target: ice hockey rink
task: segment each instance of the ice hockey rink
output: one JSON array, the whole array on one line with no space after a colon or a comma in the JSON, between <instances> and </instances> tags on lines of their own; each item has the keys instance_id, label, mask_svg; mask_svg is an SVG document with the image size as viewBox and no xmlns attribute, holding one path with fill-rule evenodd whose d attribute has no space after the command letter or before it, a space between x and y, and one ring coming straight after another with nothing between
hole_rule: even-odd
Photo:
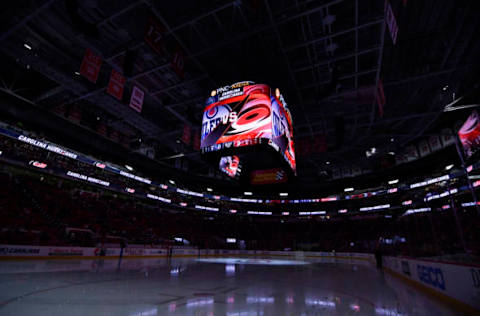
<instances>
[{"instance_id":1,"label":"ice hockey rink","mask_svg":"<svg viewBox=\"0 0 480 316\"><path fill-rule=\"evenodd\" d=\"M159 315L226 315L230 316L265 315L459 315L456 311L391 275L376 269L372 262L347 262L340 260L307 260L302 258L285 260L244 258L189 258L171 259L161 258L157 259L123 259L120 263L117 259L95 260L46 260L0 261L0 315L121 315L136 316Z\"/></svg>"}]
</instances>

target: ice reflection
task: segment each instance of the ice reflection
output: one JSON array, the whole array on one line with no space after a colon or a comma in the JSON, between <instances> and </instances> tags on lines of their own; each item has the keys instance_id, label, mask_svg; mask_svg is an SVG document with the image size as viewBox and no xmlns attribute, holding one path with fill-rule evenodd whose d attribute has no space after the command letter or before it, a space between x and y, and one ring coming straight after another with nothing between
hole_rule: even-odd
<instances>
[{"instance_id":1,"label":"ice reflection","mask_svg":"<svg viewBox=\"0 0 480 316\"><path fill-rule=\"evenodd\" d=\"M406 316L406 314L404 314L400 313L397 309L393 308L379 307L375 307L375 313L378 315L397 316Z\"/></svg>"},{"instance_id":2,"label":"ice reflection","mask_svg":"<svg viewBox=\"0 0 480 316\"><path fill-rule=\"evenodd\" d=\"M153 308L141 312L130 314L130 316L149 316L156 315L158 314L158 310L157 308Z\"/></svg>"},{"instance_id":3,"label":"ice reflection","mask_svg":"<svg viewBox=\"0 0 480 316\"><path fill-rule=\"evenodd\" d=\"M235 273L236 269L235 264L226 264L225 267L225 271L227 276L231 276L235 275Z\"/></svg>"},{"instance_id":4,"label":"ice reflection","mask_svg":"<svg viewBox=\"0 0 480 316\"><path fill-rule=\"evenodd\" d=\"M211 305L214 304L214 300L213 297L204 297L202 298L188 299L186 305L187 308L194 308L207 305Z\"/></svg>"},{"instance_id":5,"label":"ice reflection","mask_svg":"<svg viewBox=\"0 0 480 316\"><path fill-rule=\"evenodd\" d=\"M264 312L262 311L237 311L233 312L228 312L227 311L226 316L263 316L264 314Z\"/></svg>"},{"instance_id":6,"label":"ice reflection","mask_svg":"<svg viewBox=\"0 0 480 316\"><path fill-rule=\"evenodd\" d=\"M334 308L336 307L336 303L332 301L328 300L325 300L308 298L306 299L305 300L305 304L308 306L319 306L329 308Z\"/></svg>"},{"instance_id":7,"label":"ice reflection","mask_svg":"<svg viewBox=\"0 0 480 316\"><path fill-rule=\"evenodd\" d=\"M230 258L204 258L195 260L199 262L214 263L237 264L267 265L276 265L280 266L291 265L305 265L310 264L310 262L294 260L288 260L266 259L260 259Z\"/></svg>"},{"instance_id":8,"label":"ice reflection","mask_svg":"<svg viewBox=\"0 0 480 316\"><path fill-rule=\"evenodd\" d=\"M269 297L251 296L247 296L247 300L246 298L247 304L252 304L259 303L263 304L265 303L270 304L275 302L275 301L274 297Z\"/></svg>"}]
</instances>

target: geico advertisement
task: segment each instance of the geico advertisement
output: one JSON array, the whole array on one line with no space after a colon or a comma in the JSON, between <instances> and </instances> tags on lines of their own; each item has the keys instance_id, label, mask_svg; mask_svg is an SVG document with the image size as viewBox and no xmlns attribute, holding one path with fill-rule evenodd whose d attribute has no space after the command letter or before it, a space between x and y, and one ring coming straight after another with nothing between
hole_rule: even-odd
<instances>
[{"instance_id":1,"label":"geico advertisement","mask_svg":"<svg viewBox=\"0 0 480 316\"><path fill-rule=\"evenodd\" d=\"M384 257L384 266L404 276L432 289L469 305L480 310L480 267L473 265L463 264L447 263L436 261L418 260L406 258Z\"/></svg>"}]
</instances>

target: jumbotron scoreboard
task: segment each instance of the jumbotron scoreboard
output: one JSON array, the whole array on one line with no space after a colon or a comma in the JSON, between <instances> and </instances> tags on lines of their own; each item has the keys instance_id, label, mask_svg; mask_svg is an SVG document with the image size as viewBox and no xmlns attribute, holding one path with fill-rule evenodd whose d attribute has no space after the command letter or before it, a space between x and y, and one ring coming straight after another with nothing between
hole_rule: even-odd
<instances>
[{"instance_id":1,"label":"jumbotron scoreboard","mask_svg":"<svg viewBox=\"0 0 480 316\"><path fill-rule=\"evenodd\" d=\"M256 84L250 81L243 81L213 90L206 103L203 115L201 135L201 152L205 158L218 166L228 176L255 184L282 183L296 175L296 164L293 139L292 116L284 99L278 88L274 90L264 84ZM259 176L264 178L258 180Z\"/></svg>"}]
</instances>

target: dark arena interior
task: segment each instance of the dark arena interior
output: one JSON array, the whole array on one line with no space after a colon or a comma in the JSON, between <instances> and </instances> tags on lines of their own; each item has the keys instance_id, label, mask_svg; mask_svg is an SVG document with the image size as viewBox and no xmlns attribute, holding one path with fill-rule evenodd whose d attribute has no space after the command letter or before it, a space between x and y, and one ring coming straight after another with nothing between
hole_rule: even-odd
<instances>
[{"instance_id":1,"label":"dark arena interior","mask_svg":"<svg viewBox=\"0 0 480 316\"><path fill-rule=\"evenodd\" d=\"M480 5L472 0L125 0L5 0L0 3L0 215L0 315L108 315L143 316L166 315L245 316L290 315L480 315Z\"/></svg>"}]
</instances>

